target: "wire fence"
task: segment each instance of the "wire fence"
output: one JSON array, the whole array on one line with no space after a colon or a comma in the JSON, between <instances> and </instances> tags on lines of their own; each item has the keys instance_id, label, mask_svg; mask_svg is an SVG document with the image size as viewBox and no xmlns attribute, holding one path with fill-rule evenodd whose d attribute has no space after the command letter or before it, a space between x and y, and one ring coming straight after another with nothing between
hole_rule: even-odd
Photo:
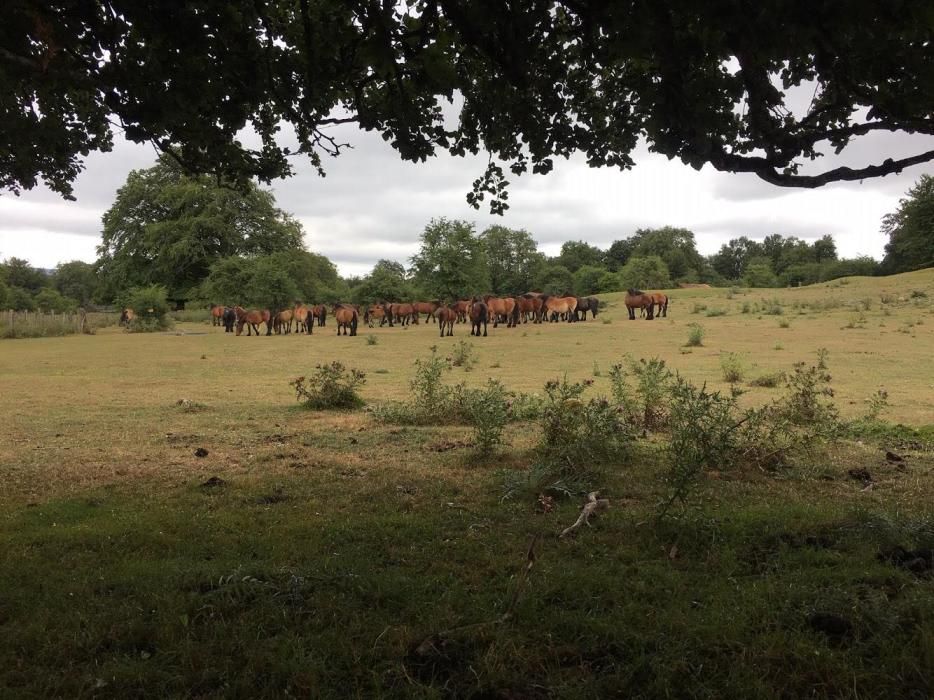
<instances>
[{"instance_id":1,"label":"wire fence","mask_svg":"<svg viewBox=\"0 0 934 700\"><path fill-rule=\"evenodd\" d=\"M98 328L115 325L119 322L119 313L110 311L45 312L37 311L22 311L6 310L0 312L0 339L51 337L79 334L94 334Z\"/></svg>"}]
</instances>

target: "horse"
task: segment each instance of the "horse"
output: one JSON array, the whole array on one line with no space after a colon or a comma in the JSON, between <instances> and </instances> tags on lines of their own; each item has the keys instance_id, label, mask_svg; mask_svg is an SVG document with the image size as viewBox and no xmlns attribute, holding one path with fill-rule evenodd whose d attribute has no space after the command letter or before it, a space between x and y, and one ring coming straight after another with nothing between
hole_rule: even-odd
<instances>
[{"instance_id":1,"label":"horse","mask_svg":"<svg viewBox=\"0 0 934 700\"><path fill-rule=\"evenodd\" d=\"M562 315L566 315L567 321L572 322L576 321L577 298L572 296L559 297L555 296L544 297L543 308L550 320L558 318Z\"/></svg>"},{"instance_id":2,"label":"horse","mask_svg":"<svg viewBox=\"0 0 934 700\"><path fill-rule=\"evenodd\" d=\"M592 296L588 297L577 297L578 302L576 312L579 320L587 320L587 311L591 311L592 314L592 318L595 318L598 312L598 298Z\"/></svg>"},{"instance_id":3,"label":"horse","mask_svg":"<svg viewBox=\"0 0 934 700\"><path fill-rule=\"evenodd\" d=\"M417 324L418 315L414 311L413 305L409 303L403 303L401 304L391 304L390 307L391 314L395 319L396 322L400 323L403 327L408 326L414 315Z\"/></svg>"},{"instance_id":4,"label":"horse","mask_svg":"<svg viewBox=\"0 0 934 700\"><path fill-rule=\"evenodd\" d=\"M667 310L669 302L669 297L663 293L658 292L656 293L651 293L654 305L658 307L655 311L655 317L667 317Z\"/></svg>"},{"instance_id":5,"label":"horse","mask_svg":"<svg viewBox=\"0 0 934 700\"><path fill-rule=\"evenodd\" d=\"M310 309L301 303L296 303L292 312L295 323L295 328L296 334L300 333L304 331L308 334L312 334L313 324Z\"/></svg>"},{"instance_id":6,"label":"horse","mask_svg":"<svg viewBox=\"0 0 934 700\"><path fill-rule=\"evenodd\" d=\"M436 302L417 302L413 304L413 309L416 316L416 324L418 321L417 319L419 314L426 313L425 320L426 324L429 320L436 320L434 313L442 306L439 302L435 301Z\"/></svg>"},{"instance_id":7,"label":"horse","mask_svg":"<svg viewBox=\"0 0 934 700\"><path fill-rule=\"evenodd\" d=\"M266 336L271 335L271 330L270 311L254 309L248 311L239 306L234 306L237 322L236 335L241 336L244 325L248 326L247 327L249 337L251 334L251 330L258 336L260 323L265 323L267 328Z\"/></svg>"},{"instance_id":8,"label":"horse","mask_svg":"<svg viewBox=\"0 0 934 700\"><path fill-rule=\"evenodd\" d=\"M466 323L472 301L466 300L458 300L453 306L457 316L457 323Z\"/></svg>"},{"instance_id":9,"label":"horse","mask_svg":"<svg viewBox=\"0 0 934 700\"><path fill-rule=\"evenodd\" d=\"M654 316L654 300L651 294L646 294L640 290L629 288L625 298L625 304L628 310L629 320L635 320L635 309L642 309L647 311L647 320L653 320Z\"/></svg>"},{"instance_id":10,"label":"horse","mask_svg":"<svg viewBox=\"0 0 934 700\"><path fill-rule=\"evenodd\" d=\"M234 325L237 318L235 310L231 307L224 307L222 319L225 330L225 333L230 333L234 332Z\"/></svg>"},{"instance_id":11,"label":"horse","mask_svg":"<svg viewBox=\"0 0 934 700\"><path fill-rule=\"evenodd\" d=\"M131 308L124 308L120 315L119 325L124 327L129 328L130 324L135 318L135 311Z\"/></svg>"},{"instance_id":12,"label":"horse","mask_svg":"<svg viewBox=\"0 0 934 700\"><path fill-rule=\"evenodd\" d=\"M487 337L487 325L489 313L487 304L477 298L471 305L469 313L471 321L471 335L479 337L481 323L483 327L483 337Z\"/></svg>"},{"instance_id":13,"label":"horse","mask_svg":"<svg viewBox=\"0 0 934 700\"><path fill-rule=\"evenodd\" d=\"M317 320L317 324L320 328L326 325L327 311L326 305L322 304L312 306L312 313L314 320Z\"/></svg>"},{"instance_id":14,"label":"horse","mask_svg":"<svg viewBox=\"0 0 934 700\"><path fill-rule=\"evenodd\" d=\"M364 322L372 329L374 319L379 321L379 326L382 327L386 321L387 318L384 306L377 304L366 307L364 314Z\"/></svg>"},{"instance_id":15,"label":"horse","mask_svg":"<svg viewBox=\"0 0 934 700\"><path fill-rule=\"evenodd\" d=\"M273 328L277 334L290 334L292 329L293 311L288 309L277 312L273 317Z\"/></svg>"},{"instance_id":16,"label":"horse","mask_svg":"<svg viewBox=\"0 0 934 700\"><path fill-rule=\"evenodd\" d=\"M534 296L527 293L516 298L517 307L519 308L519 313L523 323L527 323L530 319L535 323L539 323L539 315L541 310L542 302L540 296Z\"/></svg>"},{"instance_id":17,"label":"horse","mask_svg":"<svg viewBox=\"0 0 934 700\"><path fill-rule=\"evenodd\" d=\"M445 337L445 329L447 329L447 336L453 336L453 328L457 318L457 312L453 306L439 306L434 313L434 317L438 324L440 329L440 337Z\"/></svg>"},{"instance_id":18,"label":"horse","mask_svg":"<svg viewBox=\"0 0 934 700\"><path fill-rule=\"evenodd\" d=\"M357 336L358 312L356 308L349 304L335 304L332 311L337 324L337 335L341 335L341 329L344 331L343 335L347 336L349 331L349 336Z\"/></svg>"},{"instance_id":19,"label":"horse","mask_svg":"<svg viewBox=\"0 0 934 700\"><path fill-rule=\"evenodd\" d=\"M497 328L501 317L505 320L509 328L513 327L518 324L519 312L515 299L511 298L497 298L490 295L485 295L484 300L488 308L488 313L492 315L494 328Z\"/></svg>"},{"instance_id":20,"label":"horse","mask_svg":"<svg viewBox=\"0 0 934 700\"><path fill-rule=\"evenodd\" d=\"M211 314L212 318L212 326L217 326L222 325L224 313L227 308L221 305L211 304L210 309Z\"/></svg>"}]
</instances>

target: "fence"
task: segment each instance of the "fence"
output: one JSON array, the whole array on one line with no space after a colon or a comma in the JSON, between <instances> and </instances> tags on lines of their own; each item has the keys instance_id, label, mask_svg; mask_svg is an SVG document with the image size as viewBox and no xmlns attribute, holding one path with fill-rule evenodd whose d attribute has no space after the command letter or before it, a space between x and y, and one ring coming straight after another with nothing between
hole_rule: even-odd
<instances>
[{"instance_id":1,"label":"fence","mask_svg":"<svg viewBox=\"0 0 934 700\"><path fill-rule=\"evenodd\" d=\"M81 310L74 312L31 312L8 310L0 312L0 339L48 337L85 333L92 334L99 328L116 324L119 320L119 314L114 312L88 312Z\"/></svg>"}]
</instances>

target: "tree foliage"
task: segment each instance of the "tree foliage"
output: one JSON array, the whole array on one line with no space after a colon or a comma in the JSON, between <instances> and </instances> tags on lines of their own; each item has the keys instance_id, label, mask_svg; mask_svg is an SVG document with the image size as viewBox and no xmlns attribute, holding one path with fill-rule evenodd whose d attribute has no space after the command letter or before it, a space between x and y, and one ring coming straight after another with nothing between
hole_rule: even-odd
<instances>
[{"instance_id":1,"label":"tree foliage","mask_svg":"<svg viewBox=\"0 0 934 700\"><path fill-rule=\"evenodd\" d=\"M653 256L639 257L633 256L621 269L618 274L622 289L634 288L639 289L656 289L667 288L671 286L671 279L667 266L660 256L652 255Z\"/></svg>"},{"instance_id":2,"label":"tree foliage","mask_svg":"<svg viewBox=\"0 0 934 700\"><path fill-rule=\"evenodd\" d=\"M98 282L94 267L92 264L76 260L58 265L52 278L52 284L57 291L64 296L73 299L81 306L87 306L94 298L98 289Z\"/></svg>"},{"instance_id":3,"label":"tree foliage","mask_svg":"<svg viewBox=\"0 0 934 700\"><path fill-rule=\"evenodd\" d=\"M168 289L171 298L184 299L191 296L195 287L207 277L211 265L219 259L233 255L260 255L283 251L301 251L303 246L301 226L296 220L275 207L272 194L249 184L241 191L222 186L205 176L190 177L171 159L163 156L154 167L131 172L112 206L103 216L103 240L98 249L98 270L112 288L161 284Z\"/></svg>"},{"instance_id":4,"label":"tree foliage","mask_svg":"<svg viewBox=\"0 0 934 700\"><path fill-rule=\"evenodd\" d=\"M545 256L537 250L537 244L528 231L511 229L497 224L486 229L480 236L489 267L490 283L490 291L497 295L521 294L531 289L536 274L545 262Z\"/></svg>"},{"instance_id":5,"label":"tree foliage","mask_svg":"<svg viewBox=\"0 0 934 700\"><path fill-rule=\"evenodd\" d=\"M538 291L548 294L557 295L569 294L573 293L574 283L574 278L571 272L565 267L559 264L551 263L542 267L534 280L534 288Z\"/></svg>"},{"instance_id":6,"label":"tree foliage","mask_svg":"<svg viewBox=\"0 0 934 700\"><path fill-rule=\"evenodd\" d=\"M890 238L885 248L885 257L882 263L883 270L888 274L913 270L934 266L934 177L924 174L909 190L906 197L900 200L898 210L885 216L883 220L882 231Z\"/></svg>"},{"instance_id":7,"label":"tree foliage","mask_svg":"<svg viewBox=\"0 0 934 700\"><path fill-rule=\"evenodd\" d=\"M400 263L383 259L377 262L371 272L361 280L359 284L353 287L351 294L354 302L360 304L370 304L378 302L402 302L412 300L413 294L412 286L408 280L404 266Z\"/></svg>"},{"instance_id":8,"label":"tree foliage","mask_svg":"<svg viewBox=\"0 0 934 700\"><path fill-rule=\"evenodd\" d=\"M487 292L490 288L490 279L486 256L481 242L474 232L474 225L469 222L439 218L431 221L425 228L421 236L420 252L411 258L415 282L423 292L432 298L447 301Z\"/></svg>"},{"instance_id":9,"label":"tree foliage","mask_svg":"<svg viewBox=\"0 0 934 700\"><path fill-rule=\"evenodd\" d=\"M554 262L564 267L573 273L585 266L601 266L604 262L604 252L597 247L582 241L567 241L562 244L561 251Z\"/></svg>"},{"instance_id":10,"label":"tree foliage","mask_svg":"<svg viewBox=\"0 0 934 700\"><path fill-rule=\"evenodd\" d=\"M40 179L67 197L86 152L111 148L113 124L119 124L130 141L154 143L193 169L218 173L243 184L253 175L264 181L292 173L289 156L299 151L320 169L322 155L339 153L345 145L326 127L349 120L381 134L404 159L420 162L440 149L459 155L487 150L494 158L468 198L500 212L506 206L505 173L549 172L555 157L581 152L592 166L632 167L632 153L643 137L655 151L700 169L706 163L721 171L752 172L774 184L806 187L883 175L934 158L934 150L804 174L800 166L875 131L934 133L934 65L929 56L934 15L928 3L787 4L697 3L656 2L602 3L528 0L506 3L429 0L407 3L324 0L232 0L218 4L181 0L170 5L124 1L20 0L5 12L3 50L0 54L1 187L31 189ZM457 96L463 103L458 120L450 125L441 105ZM283 122L294 128L298 146L276 141ZM798 110L792 97L805 91L814 97ZM258 134L258 143L239 139L244 126Z\"/></svg>"}]
</instances>

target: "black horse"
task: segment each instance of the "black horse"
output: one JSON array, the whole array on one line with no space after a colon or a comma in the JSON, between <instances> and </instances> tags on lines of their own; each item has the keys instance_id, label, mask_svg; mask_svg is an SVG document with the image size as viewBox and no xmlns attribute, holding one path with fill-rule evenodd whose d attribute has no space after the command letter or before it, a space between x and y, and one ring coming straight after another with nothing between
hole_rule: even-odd
<instances>
[{"instance_id":1,"label":"black horse","mask_svg":"<svg viewBox=\"0 0 934 700\"><path fill-rule=\"evenodd\" d=\"M225 307L222 316L222 322L225 329L225 333L230 333L234 332L234 326L236 322L236 313L232 307Z\"/></svg>"},{"instance_id":2,"label":"black horse","mask_svg":"<svg viewBox=\"0 0 934 700\"><path fill-rule=\"evenodd\" d=\"M471 321L471 335L480 337L480 328L482 323L483 329L483 336L487 337L487 326L489 315L487 304L477 298L471 305L469 313Z\"/></svg>"},{"instance_id":3,"label":"black horse","mask_svg":"<svg viewBox=\"0 0 934 700\"><path fill-rule=\"evenodd\" d=\"M599 300L595 297L592 296L588 297L578 297L577 300L578 303L576 313L578 320L586 320L588 311L592 312L592 318L596 318L599 307Z\"/></svg>"}]
</instances>

